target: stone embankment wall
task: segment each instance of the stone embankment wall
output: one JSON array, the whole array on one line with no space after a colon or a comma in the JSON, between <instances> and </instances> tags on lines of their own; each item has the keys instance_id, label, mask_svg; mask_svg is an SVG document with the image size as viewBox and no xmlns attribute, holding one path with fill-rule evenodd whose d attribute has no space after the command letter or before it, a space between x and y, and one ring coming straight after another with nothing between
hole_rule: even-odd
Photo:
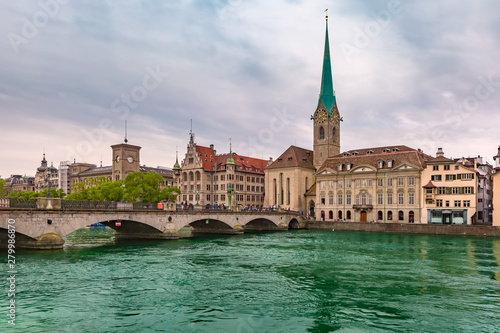
<instances>
[{"instance_id":1,"label":"stone embankment wall","mask_svg":"<svg viewBox=\"0 0 500 333\"><path fill-rule=\"evenodd\" d=\"M357 231L378 232L401 233L430 234L455 235L488 236L493 236L500 237L500 227L475 225L446 225L424 224L410 224L388 223L358 222L337 222L315 221L308 221L306 228L313 230L330 230Z\"/></svg>"}]
</instances>

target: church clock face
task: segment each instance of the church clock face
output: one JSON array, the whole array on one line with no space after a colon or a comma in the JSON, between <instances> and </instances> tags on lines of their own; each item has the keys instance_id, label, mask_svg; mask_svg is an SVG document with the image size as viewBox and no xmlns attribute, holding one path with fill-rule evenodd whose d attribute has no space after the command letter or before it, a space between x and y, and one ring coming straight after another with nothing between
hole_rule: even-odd
<instances>
[{"instance_id":1,"label":"church clock face","mask_svg":"<svg viewBox=\"0 0 500 333\"><path fill-rule=\"evenodd\" d=\"M332 114L332 121L334 124L338 124L340 121L340 116L338 110L335 109Z\"/></svg>"},{"instance_id":2,"label":"church clock face","mask_svg":"<svg viewBox=\"0 0 500 333\"><path fill-rule=\"evenodd\" d=\"M316 111L314 118L316 122L317 123L322 124L327 120L328 116L328 115L325 109L320 109Z\"/></svg>"}]
</instances>

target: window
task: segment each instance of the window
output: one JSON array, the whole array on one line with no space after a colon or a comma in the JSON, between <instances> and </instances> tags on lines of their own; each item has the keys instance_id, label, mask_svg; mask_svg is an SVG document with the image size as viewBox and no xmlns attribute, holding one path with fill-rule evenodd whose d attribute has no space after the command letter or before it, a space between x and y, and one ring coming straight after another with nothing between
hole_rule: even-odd
<instances>
[{"instance_id":1,"label":"window","mask_svg":"<svg viewBox=\"0 0 500 333\"><path fill-rule=\"evenodd\" d=\"M346 205L351 205L351 194L346 194Z\"/></svg>"},{"instance_id":2,"label":"window","mask_svg":"<svg viewBox=\"0 0 500 333\"><path fill-rule=\"evenodd\" d=\"M387 214L387 218L388 220L392 220L392 211L388 211Z\"/></svg>"},{"instance_id":3,"label":"window","mask_svg":"<svg viewBox=\"0 0 500 333\"><path fill-rule=\"evenodd\" d=\"M346 169L349 170L350 170L353 164L351 163L347 163L346 165Z\"/></svg>"},{"instance_id":4,"label":"window","mask_svg":"<svg viewBox=\"0 0 500 333\"><path fill-rule=\"evenodd\" d=\"M415 205L415 193L410 193L408 194L409 200L409 205Z\"/></svg>"},{"instance_id":5,"label":"window","mask_svg":"<svg viewBox=\"0 0 500 333\"><path fill-rule=\"evenodd\" d=\"M384 161L380 160L377 161L377 166L379 169L384 167Z\"/></svg>"},{"instance_id":6,"label":"window","mask_svg":"<svg viewBox=\"0 0 500 333\"><path fill-rule=\"evenodd\" d=\"M211 188L210 184L207 184L206 187L207 191L210 191L210 186Z\"/></svg>"},{"instance_id":7,"label":"window","mask_svg":"<svg viewBox=\"0 0 500 333\"><path fill-rule=\"evenodd\" d=\"M367 180L366 179L362 179L361 182L361 187L366 187L367 185Z\"/></svg>"},{"instance_id":8,"label":"window","mask_svg":"<svg viewBox=\"0 0 500 333\"><path fill-rule=\"evenodd\" d=\"M344 164L340 163L338 165L338 171L342 171L343 167L343 165Z\"/></svg>"},{"instance_id":9,"label":"window","mask_svg":"<svg viewBox=\"0 0 500 333\"><path fill-rule=\"evenodd\" d=\"M321 201L321 205L325 205L325 197L323 194L320 199Z\"/></svg>"},{"instance_id":10,"label":"window","mask_svg":"<svg viewBox=\"0 0 500 333\"><path fill-rule=\"evenodd\" d=\"M445 201L445 205L446 207L450 207L450 202L449 201Z\"/></svg>"},{"instance_id":11,"label":"window","mask_svg":"<svg viewBox=\"0 0 500 333\"><path fill-rule=\"evenodd\" d=\"M320 187L321 189L325 189L325 181L321 181L320 183Z\"/></svg>"},{"instance_id":12,"label":"window","mask_svg":"<svg viewBox=\"0 0 500 333\"><path fill-rule=\"evenodd\" d=\"M398 186L404 186L404 177L398 177Z\"/></svg>"},{"instance_id":13,"label":"window","mask_svg":"<svg viewBox=\"0 0 500 333\"><path fill-rule=\"evenodd\" d=\"M408 177L408 185L410 186L414 186L415 184L415 177Z\"/></svg>"},{"instance_id":14,"label":"window","mask_svg":"<svg viewBox=\"0 0 500 333\"><path fill-rule=\"evenodd\" d=\"M366 194L362 194L361 197L361 203L362 205L366 205L367 203L367 198Z\"/></svg>"},{"instance_id":15,"label":"window","mask_svg":"<svg viewBox=\"0 0 500 333\"><path fill-rule=\"evenodd\" d=\"M346 188L351 188L352 186L352 181L350 180L346 180Z\"/></svg>"},{"instance_id":16,"label":"window","mask_svg":"<svg viewBox=\"0 0 500 333\"><path fill-rule=\"evenodd\" d=\"M388 178L387 181L387 186L392 187L393 185L393 179L392 178Z\"/></svg>"},{"instance_id":17,"label":"window","mask_svg":"<svg viewBox=\"0 0 500 333\"><path fill-rule=\"evenodd\" d=\"M455 170L459 170L459 166L457 164L455 167Z\"/></svg>"},{"instance_id":18,"label":"window","mask_svg":"<svg viewBox=\"0 0 500 333\"><path fill-rule=\"evenodd\" d=\"M356 205L359 205L360 203L360 199L359 195L356 195L355 200Z\"/></svg>"},{"instance_id":19,"label":"window","mask_svg":"<svg viewBox=\"0 0 500 333\"><path fill-rule=\"evenodd\" d=\"M393 166L393 159L392 161L391 159L387 161L387 166L388 168L392 168Z\"/></svg>"},{"instance_id":20,"label":"window","mask_svg":"<svg viewBox=\"0 0 500 333\"><path fill-rule=\"evenodd\" d=\"M334 202L333 196L334 195L329 195L329 205L333 205L333 200Z\"/></svg>"},{"instance_id":21,"label":"window","mask_svg":"<svg viewBox=\"0 0 500 333\"><path fill-rule=\"evenodd\" d=\"M373 185L372 179L368 179L368 187L372 187Z\"/></svg>"},{"instance_id":22,"label":"window","mask_svg":"<svg viewBox=\"0 0 500 333\"><path fill-rule=\"evenodd\" d=\"M464 187L464 194L472 194L473 190L472 192L472 187Z\"/></svg>"},{"instance_id":23,"label":"window","mask_svg":"<svg viewBox=\"0 0 500 333\"><path fill-rule=\"evenodd\" d=\"M387 203L388 205L392 205L393 203L393 197L392 193L388 193L387 196Z\"/></svg>"},{"instance_id":24,"label":"window","mask_svg":"<svg viewBox=\"0 0 500 333\"><path fill-rule=\"evenodd\" d=\"M444 165L444 170L447 171L445 170L450 170L450 165Z\"/></svg>"},{"instance_id":25,"label":"window","mask_svg":"<svg viewBox=\"0 0 500 333\"><path fill-rule=\"evenodd\" d=\"M380 193L378 194L377 195L377 204L379 205L383 205L383 195L384 194Z\"/></svg>"},{"instance_id":26,"label":"window","mask_svg":"<svg viewBox=\"0 0 500 333\"><path fill-rule=\"evenodd\" d=\"M211 176L209 175L208 174L206 178L208 182L209 181L211 180Z\"/></svg>"},{"instance_id":27,"label":"window","mask_svg":"<svg viewBox=\"0 0 500 333\"><path fill-rule=\"evenodd\" d=\"M378 216L378 220L383 220L383 212L382 211L378 211L378 215L377 213Z\"/></svg>"},{"instance_id":28,"label":"window","mask_svg":"<svg viewBox=\"0 0 500 333\"><path fill-rule=\"evenodd\" d=\"M360 181L361 180L357 179L355 181L355 187L358 188L360 187Z\"/></svg>"},{"instance_id":29,"label":"window","mask_svg":"<svg viewBox=\"0 0 500 333\"><path fill-rule=\"evenodd\" d=\"M329 181L328 188L331 189L333 188L333 181Z\"/></svg>"},{"instance_id":30,"label":"window","mask_svg":"<svg viewBox=\"0 0 500 333\"><path fill-rule=\"evenodd\" d=\"M436 207L443 207L443 200L439 199L437 200L436 201Z\"/></svg>"},{"instance_id":31,"label":"window","mask_svg":"<svg viewBox=\"0 0 500 333\"><path fill-rule=\"evenodd\" d=\"M206 199L209 203L210 202L211 196L210 194L207 194Z\"/></svg>"},{"instance_id":32,"label":"window","mask_svg":"<svg viewBox=\"0 0 500 333\"><path fill-rule=\"evenodd\" d=\"M323 127L320 127L319 132L319 139L321 140L325 138L325 132Z\"/></svg>"},{"instance_id":33,"label":"window","mask_svg":"<svg viewBox=\"0 0 500 333\"><path fill-rule=\"evenodd\" d=\"M333 211L330 210L329 213L329 219L333 219Z\"/></svg>"},{"instance_id":34,"label":"window","mask_svg":"<svg viewBox=\"0 0 500 333\"><path fill-rule=\"evenodd\" d=\"M456 180L456 175L446 175L446 181L449 181Z\"/></svg>"},{"instance_id":35,"label":"window","mask_svg":"<svg viewBox=\"0 0 500 333\"><path fill-rule=\"evenodd\" d=\"M454 206L457 207L461 207L461 201L459 200L455 200L454 202Z\"/></svg>"},{"instance_id":36,"label":"window","mask_svg":"<svg viewBox=\"0 0 500 333\"><path fill-rule=\"evenodd\" d=\"M404 219L404 215L403 211L399 211L398 214L398 219L399 221L403 221Z\"/></svg>"},{"instance_id":37,"label":"window","mask_svg":"<svg viewBox=\"0 0 500 333\"><path fill-rule=\"evenodd\" d=\"M338 194L338 205L342 205L343 203L343 196L342 194Z\"/></svg>"},{"instance_id":38,"label":"window","mask_svg":"<svg viewBox=\"0 0 500 333\"><path fill-rule=\"evenodd\" d=\"M384 179L380 178L381 179L377 179L377 186L379 187L383 187L384 185Z\"/></svg>"},{"instance_id":39,"label":"window","mask_svg":"<svg viewBox=\"0 0 500 333\"><path fill-rule=\"evenodd\" d=\"M225 190L225 184L221 184L221 186L220 184L221 190Z\"/></svg>"},{"instance_id":40,"label":"window","mask_svg":"<svg viewBox=\"0 0 500 333\"><path fill-rule=\"evenodd\" d=\"M431 178L432 181L440 181L442 180L442 176L440 175L432 175Z\"/></svg>"},{"instance_id":41,"label":"window","mask_svg":"<svg viewBox=\"0 0 500 333\"><path fill-rule=\"evenodd\" d=\"M470 207L470 200L464 200L463 202L463 206L466 207Z\"/></svg>"},{"instance_id":42,"label":"window","mask_svg":"<svg viewBox=\"0 0 500 333\"><path fill-rule=\"evenodd\" d=\"M351 212L349 209L346 213L346 219L349 220L351 219Z\"/></svg>"},{"instance_id":43,"label":"window","mask_svg":"<svg viewBox=\"0 0 500 333\"><path fill-rule=\"evenodd\" d=\"M473 179L473 174L462 174L460 175L462 180L469 180Z\"/></svg>"},{"instance_id":44,"label":"window","mask_svg":"<svg viewBox=\"0 0 500 333\"><path fill-rule=\"evenodd\" d=\"M434 165L433 167L433 171L438 171L439 170L439 166L438 165Z\"/></svg>"},{"instance_id":45,"label":"window","mask_svg":"<svg viewBox=\"0 0 500 333\"><path fill-rule=\"evenodd\" d=\"M344 181L340 180L337 182L337 186L339 189L343 188L343 182Z\"/></svg>"},{"instance_id":46,"label":"window","mask_svg":"<svg viewBox=\"0 0 500 333\"><path fill-rule=\"evenodd\" d=\"M226 199L226 198L225 194L222 194L221 197L221 201L225 201Z\"/></svg>"},{"instance_id":47,"label":"window","mask_svg":"<svg viewBox=\"0 0 500 333\"><path fill-rule=\"evenodd\" d=\"M446 188L444 187L439 187L438 190L438 194L441 195L446 194Z\"/></svg>"},{"instance_id":48,"label":"window","mask_svg":"<svg viewBox=\"0 0 500 333\"><path fill-rule=\"evenodd\" d=\"M398 204L400 205L404 205L404 193L398 193Z\"/></svg>"}]
</instances>

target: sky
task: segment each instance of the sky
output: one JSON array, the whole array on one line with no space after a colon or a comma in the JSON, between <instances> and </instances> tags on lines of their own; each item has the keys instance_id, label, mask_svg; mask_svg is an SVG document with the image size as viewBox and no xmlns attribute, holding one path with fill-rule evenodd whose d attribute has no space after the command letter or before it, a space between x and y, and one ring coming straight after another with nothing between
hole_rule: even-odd
<instances>
[{"instance_id":1,"label":"sky","mask_svg":"<svg viewBox=\"0 0 500 333\"><path fill-rule=\"evenodd\" d=\"M313 114L317 105L320 86L325 32L325 11L327 7L333 77L339 111L344 120L341 126L341 151L381 146L406 145L434 155L438 147L442 147L447 157L486 156L491 164L500 142L500 42L500 2L492 0L461 1L441 0L347 0L325 1L278 0L94 1L41 0L37 1L1 1L0 9L0 175L23 174L34 176L43 154L57 167L65 160L111 165L111 145L123 142L126 120L129 143L141 146L141 165L173 167L177 146L180 159L184 156L192 124L196 143L205 146L214 144L218 153L228 153L230 137L234 153L265 159L276 158L291 145L312 149Z\"/></svg>"}]
</instances>

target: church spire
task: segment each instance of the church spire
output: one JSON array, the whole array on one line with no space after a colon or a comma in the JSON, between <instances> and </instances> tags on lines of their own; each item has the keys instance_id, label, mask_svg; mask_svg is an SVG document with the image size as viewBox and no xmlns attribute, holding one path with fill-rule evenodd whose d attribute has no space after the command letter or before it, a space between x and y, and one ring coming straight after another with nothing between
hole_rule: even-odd
<instances>
[{"instance_id":1,"label":"church spire","mask_svg":"<svg viewBox=\"0 0 500 333\"><path fill-rule=\"evenodd\" d=\"M227 164L235 164L235 162L233 158L232 149L231 138L229 139L230 141L230 155L227 160L226 163Z\"/></svg>"},{"instance_id":2,"label":"church spire","mask_svg":"<svg viewBox=\"0 0 500 333\"><path fill-rule=\"evenodd\" d=\"M179 164L178 161L178 150L176 150L176 161L173 168L175 170L179 170L181 169Z\"/></svg>"},{"instance_id":3,"label":"church spire","mask_svg":"<svg viewBox=\"0 0 500 333\"><path fill-rule=\"evenodd\" d=\"M330 115L333 108L335 104L335 97L333 87L332 71L331 66L329 45L328 28L328 15L326 15L326 33L325 42L324 55L321 86L319 99L318 104L322 103L329 115Z\"/></svg>"}]
</instances>

